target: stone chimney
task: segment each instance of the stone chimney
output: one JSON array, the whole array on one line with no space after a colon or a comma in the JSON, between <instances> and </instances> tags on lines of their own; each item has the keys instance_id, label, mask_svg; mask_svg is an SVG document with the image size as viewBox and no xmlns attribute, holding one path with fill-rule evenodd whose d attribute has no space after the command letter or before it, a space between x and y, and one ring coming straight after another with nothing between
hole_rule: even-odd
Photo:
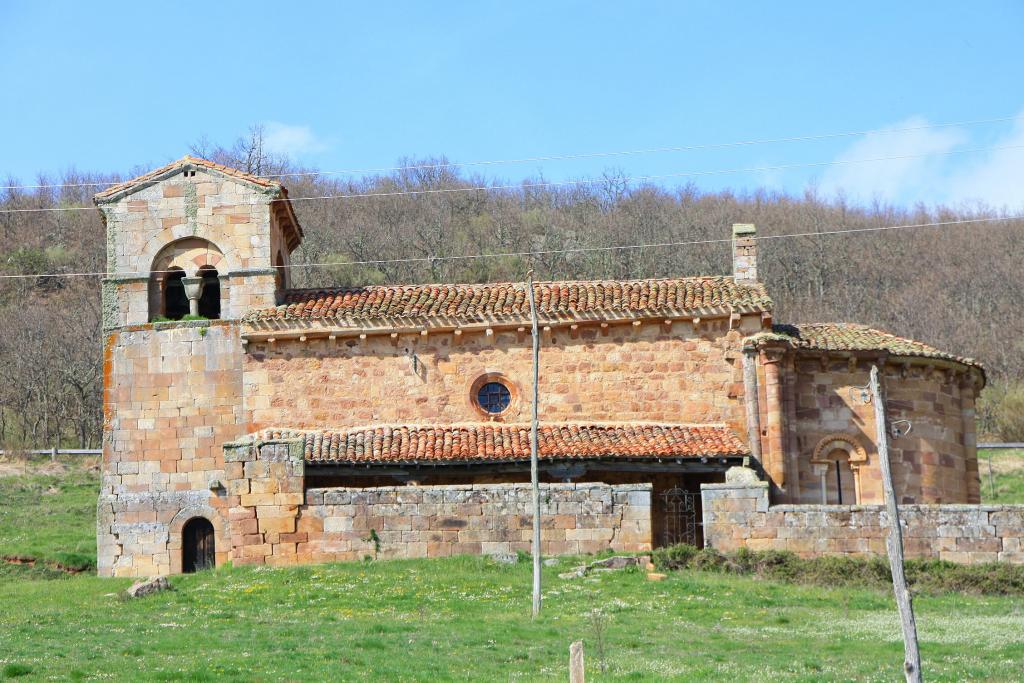
<instances>
[{"instance_id":1,"label":"stone chimney","mask_svg":"<svg viewBox=\"0 0 1024 683\"><path fill-rule=\"evenodd\" d=\"M733 265L733 275L736 282L741 283L752 283L758 280L757 267L756 228L754 224L738 224L732 225Z\"/></svg>"}]
</instances>

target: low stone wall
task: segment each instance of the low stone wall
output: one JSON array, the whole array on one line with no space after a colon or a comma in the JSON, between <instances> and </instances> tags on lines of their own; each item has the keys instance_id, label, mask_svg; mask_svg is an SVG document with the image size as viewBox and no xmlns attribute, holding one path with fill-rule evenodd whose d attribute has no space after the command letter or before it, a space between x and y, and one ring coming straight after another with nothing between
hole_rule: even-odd
<instances>
[{"instance_id":1,"label":"low stone wall","mask_svg":"<svg viewBox=\"0 0 1024 683\"><path fill-rule=\"evenodd\" d=\"M457 554L496 554L530 550L532 534L531 487L527 484L507 484L304 489L305 472L301 442L285 440L252 444L245 441L224 446L226 496L236 503L229 509L230 557L235 563L283 565L317 562L360 560L368 555L391 558L436 557ZM542 553L550 555L596 552L607 549L632 552L652 549L651 510L652 484L541 484Z\"/></svg>"},{"instance_id":2,"label":"low stone wall","mask_svg":"<svg viewBox=\"0 0 1024 683\"><path fill-rule=\"evenodd\" d=\"M308 540L297 549L314 561L351 560L374 554L373 531L379 540L381 557L435 557L459 554L496 554L530 550L532 534L531 487L527 484L494 484L488 485L415 486L313 489L306 491L306 505L301 508L299 529L307 529ZM586 553L610 549L618 551L639 551L651 549L651 488L650 484L614 485L588 484L545 484L541 485L542 553L550 555Z\"/></svg>"},{"instance_id":3,"label":"low stone wall","mask_svg":"<svg viewBox=\"0 0 1024 683\"><path fill-rule=\"evenodd\" d=\"M701 486L705 545L723 551L733 551L745 546L752 550L787 550L806 557L826 555L884 555L888 518L883 506L807 505L768 505L768 485L764 481L756 484L705 484ZM945 560L962 563L1001 562L1024 563L1024 505L900 505L905 550L908 557Z\"/></svg>"}]
</instances>

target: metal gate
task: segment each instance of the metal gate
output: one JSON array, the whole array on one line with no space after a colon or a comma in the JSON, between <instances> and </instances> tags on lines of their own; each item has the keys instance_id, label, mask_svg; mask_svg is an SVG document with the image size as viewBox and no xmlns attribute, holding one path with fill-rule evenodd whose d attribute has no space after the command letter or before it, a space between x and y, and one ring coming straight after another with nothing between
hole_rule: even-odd
<instances>
[{"instance_id":1,"label":"metal gate","mask_svg":"<svg viewBox=\"0 0 1024 683\"><path fill-rule=\"evenodd\" d=\"M696 546L701 544L702 538L697 499L700 494L674 487L661 494L664 524L662 532L662 545L666 546L684 543Z\"/></svg>"}]
</instances>

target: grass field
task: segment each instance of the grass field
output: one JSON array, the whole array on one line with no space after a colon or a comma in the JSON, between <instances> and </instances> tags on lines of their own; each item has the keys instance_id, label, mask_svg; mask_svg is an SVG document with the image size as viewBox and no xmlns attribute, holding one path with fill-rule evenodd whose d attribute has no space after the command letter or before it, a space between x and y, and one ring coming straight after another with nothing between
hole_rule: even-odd
<instances>
[{"instance_id":1,"label":"grass field","mask_svg":"<svg viewBox=\"0 0 1024 683\"><path fill-rule=\"evenodd\" d=\"M574 562L545 569L545 608L539 621L530 621L530 564L503 566L484 558L464 557L441 560L373 562L278 569L238 567L173 578L174 591L126 602L120 592L131 582L11 565L0 571L0 677L34 680L276 681L323 680L565 680L568 644L577 637L586 641L589 680L865 680L898 681L903 646L891 596L884 590L792 586L743 577L695 572L676 572L663 582L649 582L640 572L615 572L568 581L556 577ZM926 678L930 680L1020 680L1024 653L1024 602L1019 598L948 595L916 597ZM62 553L80 552L92 542L95 473L72 471L0 478L0 555L35 553L40 558L60 559ZM55 528L32 534L39 515Z\"/></svg>"},{"instance_id":2,"label":"grass field","mask_svg":"<svg viewBox=\"0 0 1024 683\"><path fill-rule=\"evenodd\" d=\"M983 502L1024 504L1024 449L992 449L979 451L979 467ZM991 460L991 477L989 466Z\"/></svg>"},{"instance_id":3,"label":"grass field","mask_svg":"<svg viewBox=\"0 0 1024 683\"><path fill-rule=\"evenodd\" d=\"M95 519L99 477L92 460L86 467L79 461L72 464L47 462L27 465L20 463L0 463L0 557L16 557L36 559L44 563L59 563L70 567L93 568L95 564Z\"/></svg>"}]
</instances>

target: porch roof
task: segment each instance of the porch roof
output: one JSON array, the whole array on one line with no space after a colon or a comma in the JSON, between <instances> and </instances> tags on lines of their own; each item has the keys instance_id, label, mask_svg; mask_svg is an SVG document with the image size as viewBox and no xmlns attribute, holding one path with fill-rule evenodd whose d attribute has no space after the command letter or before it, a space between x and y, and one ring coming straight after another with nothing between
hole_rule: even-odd
<instances>
[{"instance_id":1,"label":"porch roof","mask_svg":"<svg viewBox=\"0 0 1024 683\"><path fill-rule=\"evenodd\" d=\"M338 430L269 429L252 436L255 441L302 440L305 462L311 465L362 465L505 463L521 462L530 460L530 425L526 423L470 423L447 425L380 425ZM739 457L749 455L749 450L725 424L593 423L542 423L538 432L539 458L548 461L611 460L615 461Z\"/></svg>"}]
</instances>

